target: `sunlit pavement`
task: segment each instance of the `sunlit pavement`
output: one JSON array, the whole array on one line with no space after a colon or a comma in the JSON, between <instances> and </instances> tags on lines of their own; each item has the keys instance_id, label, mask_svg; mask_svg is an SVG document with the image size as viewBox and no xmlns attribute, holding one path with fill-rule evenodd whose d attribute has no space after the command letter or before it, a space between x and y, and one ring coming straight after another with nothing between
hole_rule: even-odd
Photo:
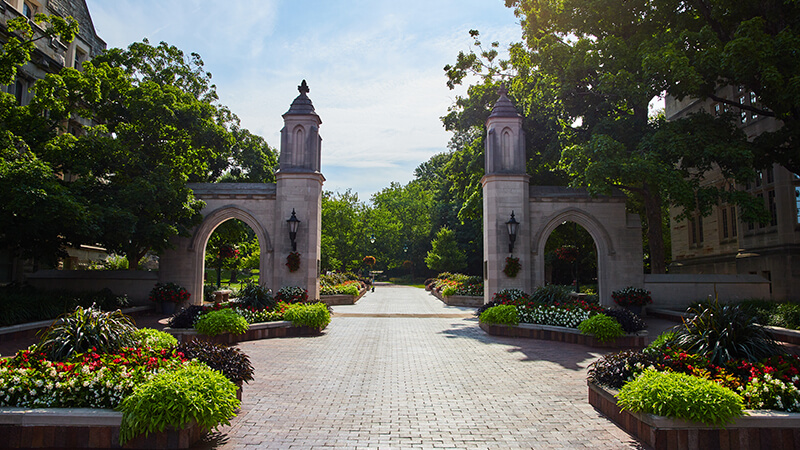
<instances>
[{"instance_id":1,"label":"sunlit pavement","mask_svg":"<svg viewBox=\"0 0 800 450\"><path fill-rule=\"evenodd\" d=\"M639 448L638 443L587 404L586 367L601 354L587 347L553 342L488 336L480 329L469 308L448 307L422 289L397 286L379 286L353 306L335 306L333 320L322 336L245 342L239 344L256 368L255 380L244 386L244 399L240 415L210 438L203 448L450 448L455 449L506 448Z\"/></svg>"}]
</instances>

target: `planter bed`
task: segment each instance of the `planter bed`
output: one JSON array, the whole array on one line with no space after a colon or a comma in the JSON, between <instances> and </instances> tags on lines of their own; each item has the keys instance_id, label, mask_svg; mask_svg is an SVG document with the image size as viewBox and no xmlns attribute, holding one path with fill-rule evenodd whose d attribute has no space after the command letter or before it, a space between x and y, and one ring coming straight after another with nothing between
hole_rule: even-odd
<instances>
[{"instance_id":1,"label":"planter bed","mask_svg":"<svg viewBox=\"0 0 800 450\"><path fill-rule=\"evenodd\" d=\"M458 306L473 307L477 308L483 306L484 302L484 298L481 296L465 296L459 295L447 296L443 296L439 290L433 289L431 291L434 296L449 306Z\"/></svg>"},{"instance_id":2,"label":"planter bed","mask_svg":"<svg viewBox=\"0 0 800 450\"><path fill-rule=\"evenodd\" d=\"M107 409L73 408L48 408L36 409L1 407L0 414L0 448L128 448L151 449L186 449L202 439L207 432L196 425L191 425L183 429L152 433L147 436L141 435L130 440L123 446L119 446L119 435L122 413Z\"/></svg>"},{"instance_id":3,"label":"planter bed","mask_svg":"<svg viewBox=\"0 0 800 450\"><path fill-rule=\"evenodd\" d=\"M330 306L337 305L353 305L366 293L367 289L362 289L357 296L341 294L333 295L320 295L320 301Z\"/></svg>"},{"instance_id":4,"label":"planter bed","mask_svg":"<svg viewBox=\"0 0 800 450\"><path fill-rule=\"evenodd\" d=\"M195 329L181 329L165 328L163 331L171 334L181 343L197 338L220 344L234 344L238 342L263 339L286 337L311 336L320 334L322 331L310 327L304 326L297 327L288 321L271 322L259 323L250 325L249 329L246 333L240 334L225 333L214 336L210 336L198 333Z\"/></svg>"},{"instance_id":5,"label":"planter bed","mask_svg":"<svg viewBox=\"0 0 800 450\"><path fill-rule=\"evenodd\" d=\"M49 328L57 319L50 319L48 320L19 324L6 327L0 327L0 342L11 341L19 339L24 339L36 337L39 331ZM135 317L136 314L154 310L154 306L141 306L122 309L122 313Z\"/></svg>"},{"instance_id":6,"label":"planter bed","mask_svg":"<svg viewBox=\"0 0 800 450\"><path fill-rule=\"evenodd\" d=\"M732 450L763 449L775 450L800 448L800 414L775 411L763 411L747 410L748 416L740 417L724 428L720 428L644 413L621 411L617 404L613 391L589 382L589 403L600 412L620 426L623 430L639 439L648 446L657 450L668 449L728 449Z\"/></svg>"},{"instance_id":7,"label":"planter bed","mask_svg":"<svg viewBox=\"0 0 800 450\"><path fill-rule=\"evenodd\" d=\"M770 326L764 326L775 341L796 345L800 345L800 331L778 327ZM691 317L689 314L671 310L659 309L648 309L648 315L652 317L657 317L662 319L680 322L685 318Z\"/></svg>"},{"instance_id":8,"label":"planter bed","mask_svg":"<svg viewBox=\"0 0 800 450\"><path fill-rule=\"evenodd\" d=\"M644 348L647 344L647 331L643 330L638 333L626 335L609 342L598 342L594 336L582 334L579 330L571 328L522 323L517 326L495 325L480 323L480 327L489 334L500 336L528 338L563 342L567 343L584 345L597 348L613 348L617 349Z\"/></svg>"}]
</instances>

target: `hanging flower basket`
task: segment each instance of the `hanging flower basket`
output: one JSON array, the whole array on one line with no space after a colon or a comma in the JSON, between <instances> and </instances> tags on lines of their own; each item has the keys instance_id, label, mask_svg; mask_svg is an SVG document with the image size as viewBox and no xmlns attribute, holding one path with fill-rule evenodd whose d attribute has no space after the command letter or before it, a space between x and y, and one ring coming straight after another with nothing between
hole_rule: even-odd
<instances>
[{"instance_id":1,"label":"hanging flower basket","mask_svg":"<svg viewBox=\"0 0 800 450\"><path fill-rule=\"evenodd\" d=\"M301 256L299 252L291 252L288 256L286 266L289 268L290 272L294 272L298 270L300 266Z\"/></svg>"},{"instance_id":2,"label":"hanging flower basket","mask_svg":"<svg viewBox=\"0 0 800 450\"><path fill-rule=\"evenodd\" d=\"M376 264L376 258L373 256L365 256L362 261L365 265L370 266L374 266L372 265Z\"/></svg>"},{"instance_id":3,"label":"hanging flower basket","mask_svg":"<svg viewBox=\"0 0 800 450\"><path fill-rule=\"evenodd\" d=\"M512 256L506 257L506 263L502 273L511 278L515 278L521 269L521 265L518 258Z\"/></svg>"}]
</instances>

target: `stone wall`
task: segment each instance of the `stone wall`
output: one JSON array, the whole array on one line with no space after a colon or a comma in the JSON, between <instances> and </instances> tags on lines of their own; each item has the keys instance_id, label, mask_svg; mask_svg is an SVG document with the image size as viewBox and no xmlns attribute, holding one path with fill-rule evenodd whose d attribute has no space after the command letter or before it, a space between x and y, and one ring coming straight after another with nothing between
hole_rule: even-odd
<instances>
[{"instance_id":1,"label":"stone wall","mask_svg":"<svg viewBox=\"0 0 800 450\"><path fill-rule=\"evenodd\" d=\"M95 292L107 288L117 295L127 295L132 305L147 305L151 304L148 299L150 291L158 281L158 272L121 270L115 271L73 271L51 270L40 270L26 276L26 282L37 289L48 290L64 290L78 292Z\"/></svg>"},{"instance_id":2,"label":"stone wall","mask_svg":"<svg viewBox=\"0 0 800 450\"><path fill-rule=\"evenodd\" d=\"M644 278L644 287L651 292L654 308L684 310L690 303L718 296L719 300L725 301L740 300L755 298L770 298L769 281L757 275L723 275L701 274L646 274Z\"/></svg>"}]
</instances>

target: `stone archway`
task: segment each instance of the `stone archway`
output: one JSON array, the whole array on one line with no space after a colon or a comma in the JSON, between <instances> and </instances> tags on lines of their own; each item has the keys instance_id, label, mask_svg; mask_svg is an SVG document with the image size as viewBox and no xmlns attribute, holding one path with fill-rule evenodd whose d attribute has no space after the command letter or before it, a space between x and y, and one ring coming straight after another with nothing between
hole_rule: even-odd
<instances>
[{"instance_id":1,"label":"stone archway","mask_svg":"<svg viewBox=\"0 0 800 450\"><path fill-rule=\"evenodd\" d=\"M602 304L611 305L611 291L630 285L639 286L643 284L641 233L641 226L638 216L627 214L625 210L625 196L621 193L617 192L610 196L592 197L585 191L561 187L530 187L531 257L531 269L532 287L545 285L545 245L552 232L562 223L566 221L574 222L581 226L590 234L596 245L598 261L598 294Z\"/></svg>"},{"instance_id":2,"label":"stone archway","mask_svg":"<svg viewBox=\"0 0 800 450\"><path fill-rule=\"evenodd\" d=\"M205 250L208 242L215 229L220 225L228 220L237 219L248 225L254 232L259 242L260 251L259 270L259 284L270 288L273 284L272 272L269 268L273 265L272 259L274 252L267 227L269 223L262 223L256 215L241 206L235 205L227 205L214 210L206 215L201 225L196 228L194 235L189 245L189 249L194 252L192 256L195 275L194 278L200 281L200 286L195 288L202 292L205 269Z\"/></svg>"}]
</instances>

